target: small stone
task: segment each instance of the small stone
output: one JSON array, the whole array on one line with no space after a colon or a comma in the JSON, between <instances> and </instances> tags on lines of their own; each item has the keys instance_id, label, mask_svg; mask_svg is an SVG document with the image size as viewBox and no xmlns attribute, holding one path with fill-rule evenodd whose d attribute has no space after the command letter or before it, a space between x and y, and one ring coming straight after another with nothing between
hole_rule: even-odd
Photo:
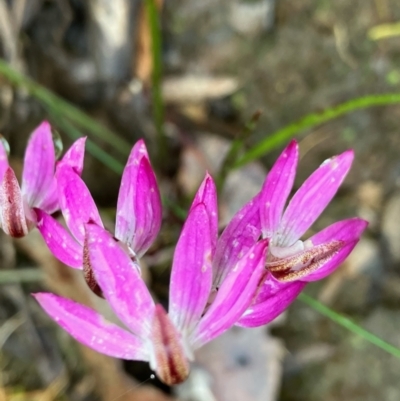
<instances>
[{"instance_id":1,"label":"small stone","mask_svg":"<svg viewBox=\"0 0 400 401\"><path fill-rule=\"evenodd\" d=\"M374 181L369 180L363 183L358 187L357 192L357 196L359 203L358 211L358 215L363 218L369 222L369 228L376 231L379 221L378 217L382 206L383 196L383 188L382 184Z\"/></svg>"},{"instance_id":2,"label":"small stone","mask_svg":"<svg viewBox=\"0 0 400 401\"><path fill-rule=\"evenodd\" d=\"M386 204L384 210L382 218L382 235L385 242L386 247L389 252L389 256L392 262L399 263L400 261L400 196L400 192L396 192L396 193L392 195Z\"/></svg>"},{"instance_id":3,"label":"small stone","mask_svg":"<svg viewBox=\"0 0 400 401\"><path fill-rule=\"evenodd\" d=\"M259 0L257 1L246 1L232 2L229 15L229 20L232 28L241 34L252 38L260 35L260 34L273 28L275 15L275 0Z\"/></svg>"},{"instance_id":4,"label":"small stone","mask_svg":"<svg viewBox=\"0 0 400 401\"><path fill-rule=\"evenodd\" d=\"M265 327L249 329L235 327L213 341L207 344L196 352L196 360L198 364L195 368L195 375L191 374L186 383L176 388L177 394L182 401L277 401L281 377L281 362L283 354L283 348L281 342L269 335Z\"/></svg>"}]
</instances>

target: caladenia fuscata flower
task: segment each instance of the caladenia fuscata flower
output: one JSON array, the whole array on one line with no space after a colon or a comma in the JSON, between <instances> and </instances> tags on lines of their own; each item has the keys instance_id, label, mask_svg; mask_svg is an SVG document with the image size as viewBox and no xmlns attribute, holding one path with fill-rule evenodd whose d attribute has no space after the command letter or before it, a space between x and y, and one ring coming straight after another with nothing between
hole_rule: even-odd
<instances>
[{"instance_id":1,"label":"caladenia fuscata flower","mask_svg":"<svg viewBox=\"0 0 400 401\"><path fill-rule=\"evenodd\" d=\"M237 324L248 328L266 324L283 312L302 290L308 282L319 280L333 272L345 259L353 249L359 240L368 223L360 218L350 218L333 224L303 241L301 238L316 220L334 196L350 169L354 156L353 151L349 150L325 161L321 165L303 184L294 195L285 209L286 203L294 182L298 159L298 144L293 140L282 153L269 173L259 196L259 203L262 237L270 240L269 251L266 266L266 273L260 284L252 304Z\"/></svg>"},{"instance_id":2,"label":"caladenia fuscata flower","mask_svg":"<svg viewBox=\"0 0 400 401\"><path fill-rule=\"evenodd\" d=\"M140 258L147 250L155 239L160 229L162 218L162 209L160 195L155 175L150 163L147 151L143 140L139 140L133 147L123 173L119 192L116 217L115 240L122 243L128 255L134 259ZM85 241L85 224L91 222L103 227L102 221L94 201L87 187L78 174L66 164L57 169L57 180L60 208L70 233L55 219L43 211L38 211L38 228L52 253L65 264L71 267L84 270L86 280L91 289L98 293L97 284L92 272L88 257L87 243Z\"/></svg>"},{"instance_id":3,"label":"caladenia fuscata flower","mask_svg":"<svg viewBox=\"0 0 400 401\"><path fill-rule=\"evenodd\" d=\"M105 298L127 329L108 322L94 310L64 298L48 293L35 294L36 299L50 316L77 340L101 353L120 358L147 361L160 379L168 385L178 384L187 378L195 350L220 335L234 325L249 305L265 268L268 240L258 241L231 266L211 300L213 273L212 265L217 246L217 216L215 191L211 177L206 177L192 205L177 244L172 262L168 315L161 305L155 304L140 275L136 263L110 234L97 224L91 223L85 225L88 256L93 272Z\"/></svg>"},{"instance_id":4,"label":"caladenia fuscata flower","mask_svg":"<svg viewBox=\"0 0 400 401\"><path fill-rule=\"evenodd\" d=\"M84 154L85 138L78 139L65 154L61 161L56 162L56 150L54 145L52 131L49 123L45 120L31 134L25 153L21 188L13 170L9 165L6 151L0 142L0 218L1 226L5 233L16 238L23 237L33 228L37 225L37 215L36 211L41 210L51 214L59 209L55 172L56 166L66 165L77 174L81 174Z\"/></svg>"}]
</instances>

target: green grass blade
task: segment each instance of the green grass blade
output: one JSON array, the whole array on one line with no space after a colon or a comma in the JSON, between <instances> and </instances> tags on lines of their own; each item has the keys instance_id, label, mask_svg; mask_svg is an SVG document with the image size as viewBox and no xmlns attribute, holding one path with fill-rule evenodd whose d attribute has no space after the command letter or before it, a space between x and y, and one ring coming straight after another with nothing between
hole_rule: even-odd
<instances>
[{"instance_id":1,"label":"green grass blade","mask_svg":"<svg viewBox=\"0 0 400 401\"><path fill-rule=\"evenodd\" d=\"M400 349L388 343L382 339L376 336L355 323L351 320L344 316L334 311L315 299L304 293L300 293L299 299L318 312L327 317L333 321L337 324L345 328L355 334L385 351L398 358L400 358Z\"/></svg>"},{"instance_id":2,"label":"green grass blade","mask_svg":"<svg viewBox=\"0 0 400 401\"><path fill-rule=\"evenodd\" d=\"M327 109L319 113L312 113L307 115L299 120L284 127L273 133L248 150L244 154L236 163L234 167L238 168L264 155L270 151L283 144L301 131L321 124L343 115L354 111L371 107L388 105L400 103L400 93L387 93L389 94L369 95L353 99L333 107Z\"/></svg>"},{"instance_id":3,"label":"green grass blade","mask_svg":"<svg viewBox=\"0 0 400 401\"><path fill-rule=\"evenodd\" d=\"M20 283L18 284L25 283L34 283L45 280L45 275L43 270L38 268L24 268L22 269L10 269L0 270L0 285L6 285Z\"/></svg>"},{"instance_id":4,"label":"green grass blade","mask_svg":"<svg viewBox=\"0 0 400 401\"><path fill-rule=\"evenodd\" d=\"M102 163L113 171L119 175L121 175L124 168L124 165L106 151L99 146L88 138L86 142L86 150L90 153ZM65 132L72 138L77 139L81 137L85 136L82 132L74 127L71 123L61 116L55 116L54 113L51 119L59 128Z\"/></svg>"},{"instance_id":5,"label":"green grass blade","mask_svg":"<svg viewBox=\"0 0 400 401\"><path fill-rule=\"evenodd\" d=\"M34 97L49 111L50 115L62 116L68 119L76 125L107 143L111 145L123 155L128 156L131 148L131 144L111 131L71 104L56 95L36 82L14 70L4 60L0 59L0 75L4 76L13 86L24 88L32 96Z\"/></svg>"}]
</instances>

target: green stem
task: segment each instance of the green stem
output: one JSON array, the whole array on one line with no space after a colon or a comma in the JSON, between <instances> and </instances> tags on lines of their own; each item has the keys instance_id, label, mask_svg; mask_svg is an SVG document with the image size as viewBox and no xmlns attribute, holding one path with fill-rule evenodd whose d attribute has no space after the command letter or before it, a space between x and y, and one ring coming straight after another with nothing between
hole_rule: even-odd
<instances>
[{"instance_id":1,"label":"green stem","mask_svg":"<svg viewBox=\"0 0 400 401\"><path fill-rule=\"evenodd\" d=\"M235 163L234 167L238 168L262 156L277 147L281 145L301 131L318 125L343 115L354 111L371 107L395 104L400 103L400 93L388 93L390 94L369 95L353 99L333 107L327 109L319 113L312 113L307 115L299 120L284 127L275 132L251 148Z\"/></svg>"},{"instance_id":2,"label":"green stem","mask_svg":"<svg viewBox=\"0 0 400 401\"><path fill-rule=\"evenodd\" d=\"M320 313L346 329L357 335L394 356L400 359L400 349L390 344L354 323L354 322L347 318L334 311L315 299L304 293L301 293L299 297L300 300Z\"/></svg>"},{"instance_id":3,"label":"green stem","mask_svg":"<svg viewBox=\"0 0 400 401\"><path fill-rule=\"evenodd\" d=\"M165 160L167 146L164 130L164 104L162 94L162 40L159 13L155 0L145 0L146 12L150 28L151 40L152 66L152 86L153 108L153 114L157 132L158 142L158 156L161 160Z\"/></svg>"}]
</instances>

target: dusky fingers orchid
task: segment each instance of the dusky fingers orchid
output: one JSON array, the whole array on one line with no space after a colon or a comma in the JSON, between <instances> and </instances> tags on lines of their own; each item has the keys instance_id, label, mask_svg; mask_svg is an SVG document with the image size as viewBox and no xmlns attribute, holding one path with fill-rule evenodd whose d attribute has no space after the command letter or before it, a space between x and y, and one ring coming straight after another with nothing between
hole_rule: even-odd
<instances>
[{"instance_id":1,"label":"dusky fingers orchid","mask_svg":"<svg viewBox=\"0 0 400 401\"><path fill-rule=\"evenodd\" d=\"M123 173L118 197L115 236L116 240L124 244L126 252L134 259L141 258L156 238L161 225L162 215L161 200L155 174L151 166L145 145L143 140L139 140L133 147ZM45 212L38 212L38 227L49 248L56 257L64 263L73 268L84 269L85 277L90 287L97 293L98 289L90 267L85 256L87 252L85 241L85 223L93 222L102 227L103 225L97 208L88 188L78 174L67 165L58 167L56 174L60 207L70 233L60 223Z\"/></svg>"},{"instance_id":2,"label":"dusky fingers orchid","mask_svg":"<svg viewBox=\"0 0 400 401\"><path fill-rule=\"evenodd\" d=\"M132 260L122 246L103 228L93 223L85 224L88 254L94 275L105 297L120 320L126 325L125 329L108 322L92 309L56 295L41 293L35 295L36 299L50 316L76 339L86 345L102 353L120 358L149 361L151 367L162 381L169 385L177 384L185 380L189 374L189 363L193 358L194 350L215 338L233 326L249 305L264 270L268 240L261 241L254 245L229 272L222 283L211 305L206 308L210 294L212 281L212 269L211 262L215 240L212 212L203 201L209 194L206 183L195 199L183 228L174 253L171 275L169 310L168 316L162 306L154 303L135 265L136 261Z\"/></svg>"},{"instance_id":3,"label":"dusky fingers orchid","mask_svg":"<svg viewBox=\"0 0 400 401\"><path fill-rule=\"evenodd\" d=\"M269 252L266 267L267 271L253 302L238 324L247 327L253 327L268 323L286 308L298 295L308 282L322 279L331 273L340 265L353 249L359 240L368 223L360 218L352 218L335 223L304 241L300 239L316 220L334 196L350 169L354 156L353 151L349 150L327 160L308 178L294 195L284 211L285 205L293 185L298 161L298 144L293 140L282 153L267 176L260 195L260 212L262 236L270 239Z\"/></svg>"},{"instance_id":4,"label":"dusky fingers orchid","mask_svg":"<svg viewBox=\"0 0 400 401\"><path fill-rule=\"evenodd\" d=\"M2 143L0 143L0 222L5 233L13 237L24 237L37 223L37 215L35 210L41 210L51 214L58 210L58 201L56 180L54 176L56 161L55 149L50 124L45 120L31 134L25 153L21 188L19 185L13 169L9 166L6 152ZM82 170L85 138L81 138L76 141L58 164L71 166L79 175Z\"/></svg>"}]
</instances>

